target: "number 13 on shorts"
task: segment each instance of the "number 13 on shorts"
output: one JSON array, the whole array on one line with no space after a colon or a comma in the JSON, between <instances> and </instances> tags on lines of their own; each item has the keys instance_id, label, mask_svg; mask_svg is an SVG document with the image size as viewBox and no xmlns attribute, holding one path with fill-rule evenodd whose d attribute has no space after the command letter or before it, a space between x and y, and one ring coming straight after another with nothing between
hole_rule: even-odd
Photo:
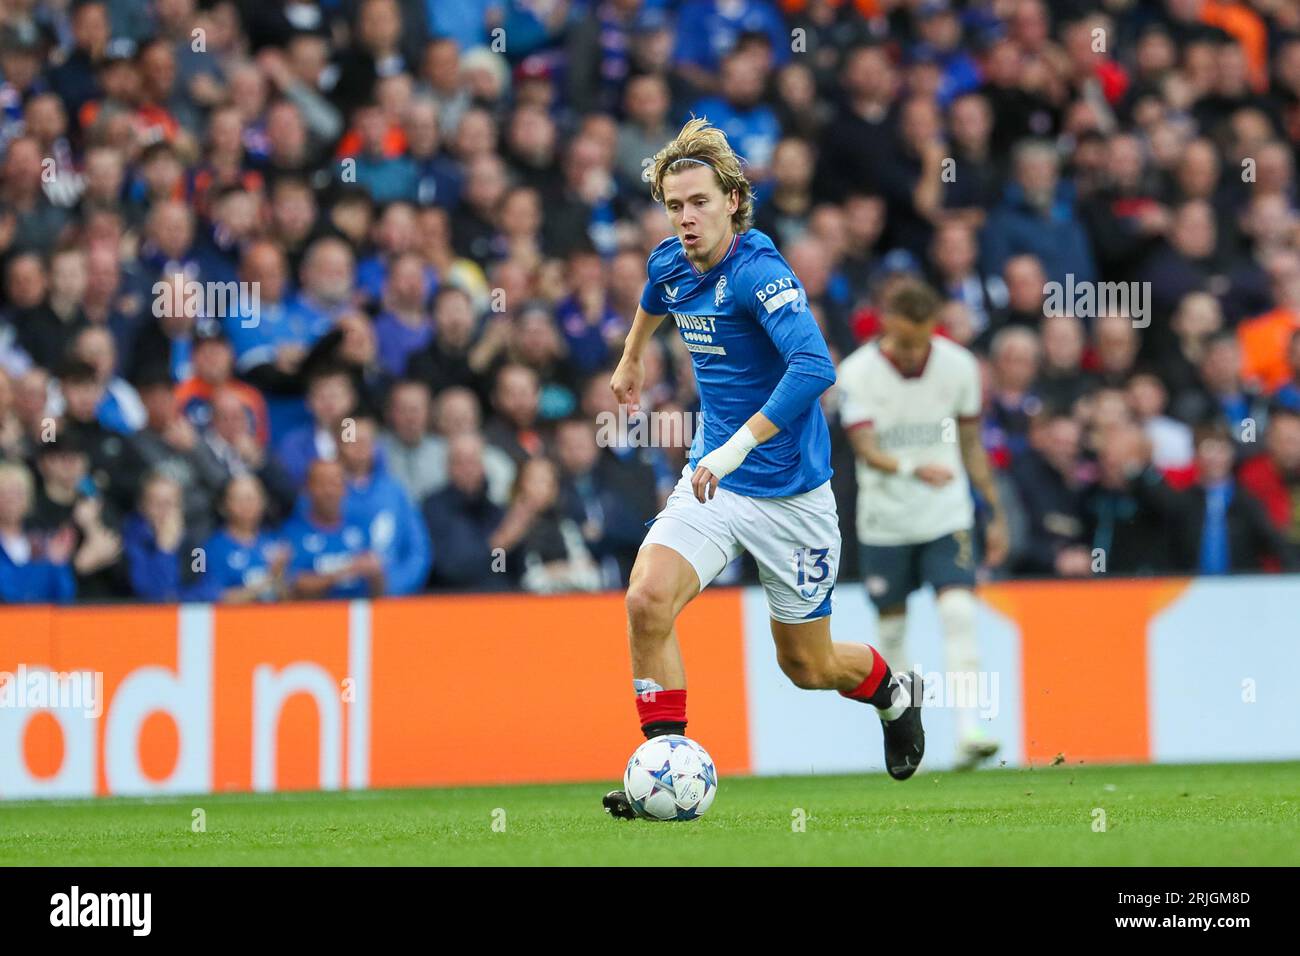
<instances>
[{"instance_id":1,"label":"number 13 on shorts","mask_svg":"<svg viewBox=\"0 0 1300 956\"><path fill-rule=\"evenodd\" d=\"M795 572L796 586L802 589L805 585L816 585L825 580L830 573L830 566L828 560L830 548L798 548L793 551L793 563Z\"/></svg>"}]
</instances>

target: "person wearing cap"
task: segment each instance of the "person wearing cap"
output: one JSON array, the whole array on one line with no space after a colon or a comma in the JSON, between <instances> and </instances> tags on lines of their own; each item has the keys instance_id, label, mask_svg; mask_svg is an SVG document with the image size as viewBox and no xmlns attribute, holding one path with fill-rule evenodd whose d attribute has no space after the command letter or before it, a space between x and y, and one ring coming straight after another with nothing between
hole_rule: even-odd
<instances>
[{"instance_id":1,"label":"person wearing cap","mask_svg":"<svg viewBox=\"0 0 1300 956\"><path fill-rule=\"evenodd\" d=\"M218 390L226 390L236 395L245 408L259 445L265 446L270 437L266 402L259 390L234 378L234 354L220 321L206 318L198 323L193 358L193 375L175 387L175 400L178 408L201 433L211 427L213 418L212 405L213 397Z\"/></svg>"}]
</instances>

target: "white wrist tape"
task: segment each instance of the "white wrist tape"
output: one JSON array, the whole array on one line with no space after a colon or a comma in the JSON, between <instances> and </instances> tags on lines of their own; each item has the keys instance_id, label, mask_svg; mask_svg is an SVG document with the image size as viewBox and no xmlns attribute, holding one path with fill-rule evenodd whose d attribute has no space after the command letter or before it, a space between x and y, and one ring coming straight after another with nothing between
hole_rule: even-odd
<instances>
[{"instance_id":1,"label":"white wrist tape","mask_svg":"<svg viewBox=\"0 0 1300 956\"><path fill-rule=\"evenodd\" d=\"M746 457L759 443L747 426L743 426L721 446L699 460L699 467L706 468L714 475L720 478L724 477L739 467Z\"/></svg>"},{"instance_id":2,"label":"white wrist tape","mask_svg":"<svg viewBox=\"0 0 1300 956\"><path fill-rule=\"evenodd\" d=\"M915 463L908 458L900 457L896 460L896 474L903 477L913 477L915 473L916 467Z\"/></svg>"}]
</instances>

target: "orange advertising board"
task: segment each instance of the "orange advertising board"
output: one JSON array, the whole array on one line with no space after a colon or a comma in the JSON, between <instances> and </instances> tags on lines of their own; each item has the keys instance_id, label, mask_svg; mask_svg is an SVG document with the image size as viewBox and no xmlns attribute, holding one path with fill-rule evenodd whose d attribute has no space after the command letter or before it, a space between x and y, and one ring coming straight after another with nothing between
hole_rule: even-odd
<instances>
[{"instance_id":1,"label":"orange advertising board","mask_svg":"<svg viewBox=\"0 0 1300 956\"><path fill-rule=\"evenodd\" d=\"M621 595L612 594L545 600L521 596L431 598L250 607L206 606L37 608L4 610L5 636L0 642L0 673L94 673L103 689L93 715L88 707L0 708L0 797L52 795L322 789L616 778L637 738ZM740 592L718 591L695 601L678 626L697 700L692 701L692 728L706 733L721 771L749 770Z\"/></svg>"}]
</instances>

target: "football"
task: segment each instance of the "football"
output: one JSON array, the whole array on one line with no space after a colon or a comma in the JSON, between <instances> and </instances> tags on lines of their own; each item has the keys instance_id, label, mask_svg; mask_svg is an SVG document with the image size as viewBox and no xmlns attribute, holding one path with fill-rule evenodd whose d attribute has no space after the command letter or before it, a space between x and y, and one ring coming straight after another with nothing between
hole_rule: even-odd
<instances>
[{"instance_id":1,"label":"football","mask_svg":"<svg viewBox=\"0 0 1300 956\"><path fill-rule=\"evenodd\" d=\"M706 750L693 740L681 735L662 735L649 740L638 747L629 760L624 775L624 790L636 813L643 818L660 821L687 821L700 817L710 808L717 791L718 779L713 760Z\"/></svg>"}]
</instances>

